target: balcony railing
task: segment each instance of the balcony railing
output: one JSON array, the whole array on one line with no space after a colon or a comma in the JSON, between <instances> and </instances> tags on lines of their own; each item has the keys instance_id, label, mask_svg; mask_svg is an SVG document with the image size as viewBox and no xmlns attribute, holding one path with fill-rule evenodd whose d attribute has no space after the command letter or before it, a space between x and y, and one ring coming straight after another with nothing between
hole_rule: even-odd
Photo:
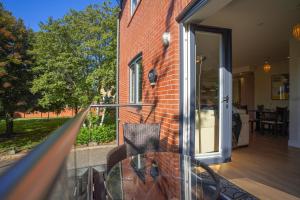
<instances>
[{"instance_id":1,"label":"balcony railing","mask_svg":"<svg viewBox=\"0 0 300 200\"><path fill-rule=\"evenodd\" d=\"M89 163L77 163L76 146L76 138L89 112L90 108L108 108L130 107L153 106L152 104L101 104L99 105L91 105L89 108L85 109L73 118L69 120L62 126L56 130L42 143L35 148L23 158L5 172L0 178L0 199L57 199L58 196L61 199L92 199L92 182L90 173L94 171L89 168L91 164ZM97 169L106 167L101 165Z\"/></svg>"}]
</instances>

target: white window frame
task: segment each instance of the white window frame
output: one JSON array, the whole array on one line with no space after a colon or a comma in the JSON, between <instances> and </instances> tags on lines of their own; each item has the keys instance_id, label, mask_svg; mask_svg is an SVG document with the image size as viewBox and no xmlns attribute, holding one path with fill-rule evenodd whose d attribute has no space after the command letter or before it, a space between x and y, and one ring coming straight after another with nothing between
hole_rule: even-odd
<instances>
[{"instance_id":1,"label":"white window frame","mask_svg":"<svg viewBox=\"0 0 300 200\"><path fill-rule=\"evenodd\" d=\"M143 75L140 76L142 77L139 77L140 71L142 67L142 57L139 57L132 62L131 63L129 67L129 78L130 82L129 87L129 103L134 104L138 104L142 102L142 98L140 99L139 100L140 94L140 88L143 86L139 84L143 82L139 78L143 79ZM134 82L133 79L133 71L134 71L135 71L134 78ZM134 70L133 69L134 67Z\"/></svg>"},{"instance_id":2,"label":"white window frame","mask_svg":"<svg viewBox=\"0 0 300 200\"><path fill-rule=\"evenodd\" d=\"M130 0L130 12L132 16L135 11L137 7L137 5L138 5L140 0ZM135 5L134 2L134 1L136 1Z\"/></svg>"}]
</instances>

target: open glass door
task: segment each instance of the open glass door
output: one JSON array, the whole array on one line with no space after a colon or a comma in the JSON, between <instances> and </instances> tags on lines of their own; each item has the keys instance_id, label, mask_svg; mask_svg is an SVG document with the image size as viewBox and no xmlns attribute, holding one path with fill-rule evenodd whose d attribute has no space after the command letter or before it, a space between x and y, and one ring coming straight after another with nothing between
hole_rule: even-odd
<instances>
[{"instance_id":1,"label":"open glass door","mask_svg":"<svg viewBox=\"0 0 300 200\"><path fill-rule=\"evenodd\" d=\"M231 31L226 29L202 26L191 26L192 35L191 44L194 51L191 55L192 63L195 63L191 67L191 115L191 139L190 150L192 155L207 163L219 163L229 161L231 156L231 139L232 141L231 120L232 106L231 101L232 91L231 59Z\"/></svg>"}]
</instances>

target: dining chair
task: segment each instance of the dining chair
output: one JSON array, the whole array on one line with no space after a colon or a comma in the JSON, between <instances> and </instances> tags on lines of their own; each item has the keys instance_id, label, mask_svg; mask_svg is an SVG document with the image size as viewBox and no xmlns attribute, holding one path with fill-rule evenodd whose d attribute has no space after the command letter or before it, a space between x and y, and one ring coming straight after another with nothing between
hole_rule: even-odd
<instances>
[{"instance_id":1,"label":"dining chair","mask_svg":"<svg viewBox=\"0 0 300 200\"><path fill-rule=\"evenodd\" d=\"M261 127L260 128L261 124L260 122L261 120L261 115L264 110L264 105L257 105L257 109L255 118L256 122L255 120L256 126L256 131L260 131Z\"/></svg>"},{"instance_id":2,"label":"dining chair","mask_svg":"<svg viewBox=\"0 0 300 200\"><path fill-rule=\"evenodd\" d=\"M260 117L261 113L264 109L264 105L258 105L255 113L255 117L254 118L251 114L250 117L249 121L250 125L250 132L253 133L253 129L254 131L253 127L255 123L255 129L256 131L260 131Z\"/></svg>"},{"instance_id":3,"label":"dining chair","mask_svg":"<svg viewBox=\"0 0 300 200\"><path fill-rule=\"evenodd\" d=\"M244 110L246 111L246 114L248 114L248 105L242 105L238 108Z\"/></svg>"},{"instance_id":4,"label":"dining chair","mask_svg":"<svg viewBox=\"0 0 300 200\"><path fill-rule=\"evenodd\" d=\"M242 126L242 123L241 118L239 113L232 113L232 147L234 148L238 146L238 142Z\"/></svg>"},{"instance_id":5,"label":"dining chair","mask_svg":"<svg viewBox=\"0 0 300 200\"><path fill-rule=\"evenodd\" d=\"M289 118L289 114L288 109L287 107L276 107L276 111L278 115L278 121L282 123L281 124L278 128L280 129L282 134L284 135L288 134L289 119L287 118Z\"/></svg>"},{"instance_id":6,"label":"dining chair","mask_svg":"<svg viewBox=\"0 0 300 200\"><path fill-rule=\"evenodd\" d=\"M261 127L265 132L266 128L265 126L267 126L269 131L271 131L273 135L278 135L279 131L280 128L281 130L283 126L283 122L279 120L279 116L277 112L275 111L263 111L261 115L261 122L260 120Z\"/></svg>"},{"instance_id":7,"label":"dining chair","mask_svg":"<svg viewBox=\"0 0 300 200\"><path fill-rule=\"evenodd\" d=\"M150 124L141 124L127 123L123 125L124 141L124 142L126 146L127 156L130 156L138 154L142 154L148 151L159 151L160 131L160 124L156 123Z\"/></svg>"},{"instance_id":8,"label":"dining chair","mask_svg":"<svg viewBox=\"0 0 300 200\"><path fill-rule=\"evenodd\" d=\"M257 105L257 110L261 111L264 110L264 105Z\"/></svg>"}]
</instances>

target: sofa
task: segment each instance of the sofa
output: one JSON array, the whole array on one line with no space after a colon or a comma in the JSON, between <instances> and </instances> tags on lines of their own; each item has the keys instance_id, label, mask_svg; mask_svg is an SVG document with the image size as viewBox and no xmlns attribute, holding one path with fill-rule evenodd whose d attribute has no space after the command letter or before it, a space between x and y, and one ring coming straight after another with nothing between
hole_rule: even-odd
<instances>
[{"instance_id":1,"label":"sofa","mask_svg":"<svg viewBox=\"0 0 300 200\"><path fill-rule=\"evenodd\" d=\"M233 108L233 123L232 121L233 127L233 145L232 143L233 148L244 146L248 146L249 144L249 115L248 115L246 110ZM235 130L235 127L237 123L239 124L238 130ZM239 116L239 122L237 122L235 121L237 120L235 116ZM235 132L238 131L238 133Z\"/></svg>"}]
</instances>

